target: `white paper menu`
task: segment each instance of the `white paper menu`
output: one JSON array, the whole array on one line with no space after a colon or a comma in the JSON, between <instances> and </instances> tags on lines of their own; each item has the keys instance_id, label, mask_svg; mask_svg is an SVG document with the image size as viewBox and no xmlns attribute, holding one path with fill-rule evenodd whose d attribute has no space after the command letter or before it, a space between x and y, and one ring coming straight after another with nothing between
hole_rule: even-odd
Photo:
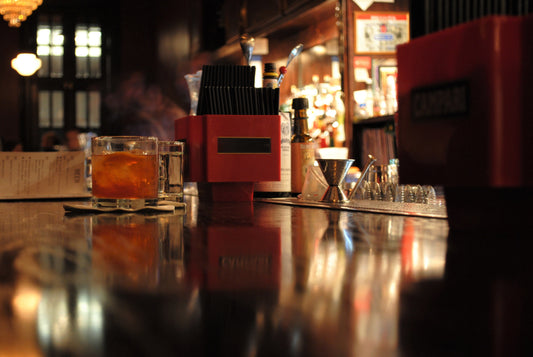
<instances>
[{"instance_id":1,"label":"white paper menu","mask_svg":"<svg viewBox=\"0 0 533 357\"><path fill-rule=\"evenodd\" d=\"M0 199L24 199L47 198L91 197L86 185L85 172L85 156L83 151L67 151L63 152L0 152Z\"/></svg>"}]
</instances>

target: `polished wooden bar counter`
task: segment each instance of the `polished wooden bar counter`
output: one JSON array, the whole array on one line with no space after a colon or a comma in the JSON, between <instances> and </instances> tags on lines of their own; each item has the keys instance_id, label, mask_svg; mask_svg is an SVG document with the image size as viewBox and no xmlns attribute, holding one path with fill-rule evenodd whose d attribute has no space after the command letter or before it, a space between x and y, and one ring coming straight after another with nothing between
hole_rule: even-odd
<instances>
[{"instance_id":1,"label":"polished wooden bar counter","mask_svg":"<svg viewBox=\"0 0 533 357\"><path fill-rule=\"evenodd\" d=\"M0 202L0 356L405 356L509 356L531 351L530 308L531 265L517 262L520 247L494 243L497 239L471 240L469 234L452 236L446 219L441 219L287 206L262 202L216 203L199 201L197 196L186 196L187 208L173 213L143 214L73 214L65 212L62 201L22 201Z\"/></svg>"}]
</instances>

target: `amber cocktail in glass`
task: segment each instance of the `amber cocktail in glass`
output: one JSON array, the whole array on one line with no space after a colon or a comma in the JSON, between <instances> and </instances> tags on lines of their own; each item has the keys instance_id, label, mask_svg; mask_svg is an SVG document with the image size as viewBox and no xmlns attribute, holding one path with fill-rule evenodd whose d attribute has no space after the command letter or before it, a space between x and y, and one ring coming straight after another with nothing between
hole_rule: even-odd
<instances>
[{"instance_id":1,"label":"amber cocktail in glass","mask_svg":"<svg viewBox=\"0 0 533 357\"><path fill-rule=\"evenodd\" d=\"M154 137L130 136L101 136L92 139L92 185L93 203L96 207L139 208L152 205L157 205L159 176L158 140Z\"/></svg>"}]
</instances>

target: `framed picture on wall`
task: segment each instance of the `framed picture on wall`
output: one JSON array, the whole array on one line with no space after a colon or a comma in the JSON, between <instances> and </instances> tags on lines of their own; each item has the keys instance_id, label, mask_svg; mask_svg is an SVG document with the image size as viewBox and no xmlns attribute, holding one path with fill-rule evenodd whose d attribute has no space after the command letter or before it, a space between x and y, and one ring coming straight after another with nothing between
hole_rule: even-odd
<instances>
[{"instance_id":1,"label":"framed picture on wall","mask_svg":"<svg viewBox=\"0 0 533 357\"><path fill-rule=\"evenodd\" d=\"M355 27L355 54L394 54L396 51L396 46L409 41L409 12L355 12Z\"/></svg>"},{"instance_id":2,"label":"framed picture on wall","mask_svg":"<svg viewBox=\"0 0 533 357\"><path fill-rule=\"evenodd\" d=\"M379 86L383 94L392 94L396 95L397 70L397 66L381 66L378 68L379 72Z\"/></svg>"}]
</instances>

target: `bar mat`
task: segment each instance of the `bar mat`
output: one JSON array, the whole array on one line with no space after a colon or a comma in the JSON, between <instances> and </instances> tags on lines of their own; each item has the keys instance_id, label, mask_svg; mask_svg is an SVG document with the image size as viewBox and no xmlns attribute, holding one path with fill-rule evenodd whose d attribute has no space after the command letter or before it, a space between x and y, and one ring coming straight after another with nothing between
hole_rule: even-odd
<instances>
[{"instance_id":1,"label":"bar mat","mask_svg":"<svg viewBox=\"0 0 533 357\"><path fill-rule=\"evenodd\" d=\"M184 208L186 204L184 203L173 202L172 204L166 204L155 206L144 207L139 209L130 209L110 207L111 208L100 208L94 207L90 204L63 204L64 209L69 212L76 213L107 213L114 212L119 213L123 212L132 213L159 212L171 212L175 210L175 209Z\"/></svg>"},{"instance_id":2,"label":"bar mat","mask_svg":"<svg viewBox=\"0 0 533 357\"><path fill-rule=\"evenodd\" d=\"M322 208L375 213L433 218L443 219L447 219L447 214L446 207L444 206L416 203L389 202L368 200L356 200L345 203L330 203L308 200L304 200L294 197L287 198L262 198L254 199L254 201L296 206Z\"/></svg>"}]
</instances>

